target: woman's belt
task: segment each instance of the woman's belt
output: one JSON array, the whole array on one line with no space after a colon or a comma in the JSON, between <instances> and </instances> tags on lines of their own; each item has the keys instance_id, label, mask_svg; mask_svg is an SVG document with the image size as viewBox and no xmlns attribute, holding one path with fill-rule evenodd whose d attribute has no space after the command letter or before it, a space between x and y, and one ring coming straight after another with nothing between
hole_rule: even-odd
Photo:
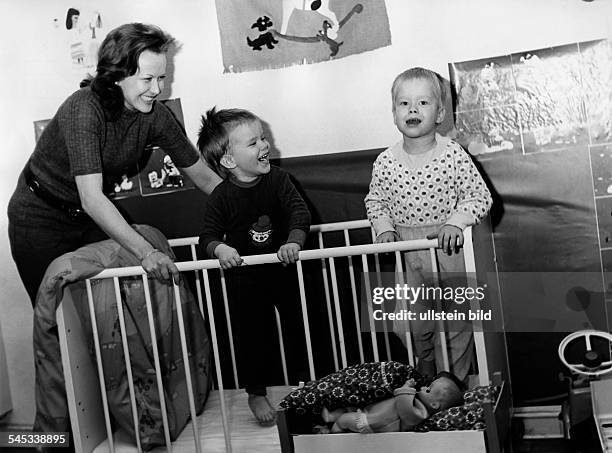
<instances>
[{"instance_id":1,"label":"woman's belt","mask_svg":"<svg viewBox=\"0 0 612 453\"><path fill-rule=\"evenodd\" d=\"M24 174L26 183L31 191L38 197L50 205L64 212L73 220L83 220L90 218L81 206L71 205L61 200L44 188L32 172L28 163L24 169Z\"/></svg>"}]
</instances>

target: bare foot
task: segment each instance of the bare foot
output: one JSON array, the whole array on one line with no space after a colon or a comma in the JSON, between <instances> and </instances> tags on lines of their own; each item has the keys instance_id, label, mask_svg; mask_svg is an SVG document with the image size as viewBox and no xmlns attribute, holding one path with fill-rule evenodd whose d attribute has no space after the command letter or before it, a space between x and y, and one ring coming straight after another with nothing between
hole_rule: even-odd
<instances>
[{"instance_id":1,"label":"bare foot","mask_svg":"<svg viewBox=\"0 0 612 453\"><path fill-rule=\"evenodd\" d=\"M266 396L250 394L248 396L248 405L256 419L261 425L268 426L274 424L276 419L276 412L269 401Z\"/></svg>"}]
</instances>

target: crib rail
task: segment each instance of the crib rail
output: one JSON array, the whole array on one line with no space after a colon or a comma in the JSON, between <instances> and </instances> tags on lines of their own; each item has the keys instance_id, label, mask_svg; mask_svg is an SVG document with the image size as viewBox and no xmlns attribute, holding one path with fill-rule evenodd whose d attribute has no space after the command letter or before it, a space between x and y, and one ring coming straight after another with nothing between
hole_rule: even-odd
<instances>
[{"instance_id":1,"label":"crib rail","mask_svg":"<svg viewBox=\"0 0 612 453\"><path fill-rule=\"evenodd\" d=\"M437 247L437 240L425 240L401 241L390 243L358 245L312 250L304 250L299 252L299 260L304 261L329 258L348 257L360 255L368 255L426 249ZM92 277L89 280L145 275L146 273L141 266L132 266L123 268L107 269ZM218 259L207 259L187 262L180 262L176 263L178 269L182 272L186 271L220 269ZM281 262L275 253L268 254L243 256L243 266L279 263Z\"/></svg>"},{"instance_id":2,"label":"crib rail","mask_svg":"<svg viewBox=\"0 0 612 453\"><path fill-rule=\"evenodd\" d=\"M360 229L373 239L373 233L367 220L362 220L312 226L311 233L316 235L320 249L300 251L296 270L307 351L308 367L311 379L317 378L314 360L308 312L303 263L318 260L321 264L321 272L335 369L348 366L348 360L345 339L345 321L343 314L343 304L352 302L354 317L350 328L357 331L359 359L363 363L365 356L362 340L358 301L358 285L353 257L361 257L361 271L370 272L372 260L374 272L380 273L379 254L391 254L395 255L396 271L402 273L402 253L417 250L431 250L432 259L432 272L437 273L435 254L437 240L418 240L379 244L351 244L351 232ZM129 356L119 283L119 278L138 276L142 278L152 342L157 344L147 275L140 266L104 270L87 280L86 284L96 357L101 403L106 433L82 433L77 421L79 414L77 397L68 393L77 451L87 451L86 443L91 445L101 441L100 435L107 437L111 453L115 451L108 407L105 394L104 373L96 325L92 283L100 279L113 279L121 332L129 380L129 389L135 432L139 432L136 412L135 391L131 381ZM223 393L225 387L221 365L221 359L217 335L219 325L214 311L210 271L220 269L218 259L198 259L196 247L197 237L169 240L172 248L189 247L192 260L176 263L180 273L194 272L196 295L200 311L209 324L218 391L219 391L226 449L228 453L232 452L231 437ZM190 402L191 424L195 438L194 452L202 451L198 436L198 429L185 336L185 329L178 285L174 284L174 294L186 376ZM474 328L474 338L481 384L488 383L489 378L481 329ZM220 281L230 342L230 351L235 388L239 387L232 339L232 330L223 271L220 271ZM337 262L338 258L347 259L350 284L350 298L342 298L337 283ZM467 272L475 272L475 268L471 229L465 231L464 253ZM243 257L245 266L279 263L276 253ZM71 308L61 306L58 310L58 323L63 354L70 354L70 340L66 337L63 310ZM163 386L157 349L152 347L161 405L164 401ZM326 248L326 236L330 233L342 233L344 245ZM375 361L381 360L376 332L370 330L371 352ZM172 451L166 411L162 405L164 432L168 451ZM407 337L408 361L414 365L414 358L409 331ZM70 375L70 364L64 364L67 385L78 385ZM386 359L391 359L389 338L385 331L384 351ZM281 355L286 385L288 381L281 336ZM448 370L448 357L444 356L444 363ZM445 338L442 330L441 341L445 346ZM141 451L140 442L137 438L137 449ZM369 287L364 293L370 294Z\"/></svg>"}]
</instances>

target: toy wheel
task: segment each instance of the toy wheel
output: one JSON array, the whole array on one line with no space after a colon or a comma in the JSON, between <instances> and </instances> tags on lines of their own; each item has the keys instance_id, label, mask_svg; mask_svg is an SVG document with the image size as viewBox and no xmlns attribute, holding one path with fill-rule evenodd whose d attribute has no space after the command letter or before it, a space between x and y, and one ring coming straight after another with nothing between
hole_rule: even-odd
<instances>
[{"instance_id":1,"label":"toy wheel","mask_svg":"<svg viewBox=\"0 0 612 453\"><path fill-rule=\"evenodd\" d=\"M602 338L608 342L608 351L612 345L612 336L610 333L594 330L581 330L573 333L565 337L561 342L558 349L558 354L560 359L565 366L575 373L587 376L599 376L612 371L612 360L606 361L602 361L600 355L592 349L591 341L591 337ZM583 337L586 344L586 351L584 359L584 363L569 363L565 355L567 346L575 340Z\"/></svg>"}]
</instances>

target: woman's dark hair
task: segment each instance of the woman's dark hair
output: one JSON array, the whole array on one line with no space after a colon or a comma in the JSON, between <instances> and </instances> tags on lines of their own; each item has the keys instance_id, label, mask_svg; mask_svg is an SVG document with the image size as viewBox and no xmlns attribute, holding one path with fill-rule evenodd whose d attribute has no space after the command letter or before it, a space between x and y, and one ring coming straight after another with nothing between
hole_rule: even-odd
<instances>
[{"instance_id":1,"label":"woman's dark hair","mask_svg":"<svg viewBox=\"0 0 612 453\"><path fill-rule=\"evenodd\" d=\"M67 10L66 23L66 28L67 30L71 30L73 26L73 22L72 18L74 15L79 16L80 14L79 10L78 10L74 8L70 8Z\"/></svg>"},{"instance_id":2,"label":"woman's dark hair","mask_svg":"<svg viewBox=\"0 0 612 453\"><path fill-rule=\"evenodd\" d=\"M140 55L145 51L150 51L156 53L166 53L174 41L174 38L156 26L142 23L128 23L120 26L110 31L100 46L98 53L98 60L96 76L91 80L91 89L98 96L110 119L114 119L118 117L124 107L124 98L121 88L115 83L137 72Z\"/></svg>"}]
</instances>

